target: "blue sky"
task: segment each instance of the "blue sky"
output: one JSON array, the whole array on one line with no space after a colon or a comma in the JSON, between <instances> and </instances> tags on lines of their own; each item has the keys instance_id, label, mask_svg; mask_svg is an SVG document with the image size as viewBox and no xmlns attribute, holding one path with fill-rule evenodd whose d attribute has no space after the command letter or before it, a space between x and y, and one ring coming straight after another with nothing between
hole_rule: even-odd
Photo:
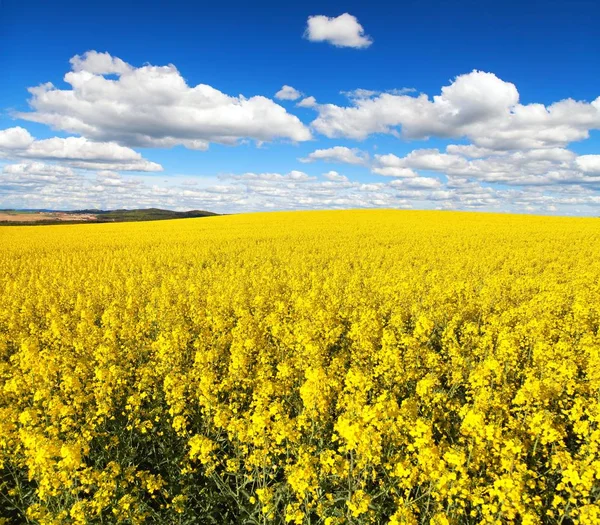
<instances>
[{"instance_id":1,"label":"blue sky","mask_svg":"<svg viewBox=\"0 0 600 525\"><path fill-rule=\"evenodd\" d=\"M152 205L174 208L206 208L221 211L355 207L439 208L597 215L600 207L600 37L597 28L600 5L595 1L464 2L313 2L275 7L268 3L120 2L20 2L5 0L0 7L0 64L8 80L0 84L0 207L134 207ZM286 84L300 94L295 100L278 99L275 94ZM26 90L51 81L54 92L36 96ZM192 91L198 85L211 86L201 100ZM138 119L161 105L157 118ZM69 71L79 79L77 86L64 81ZM455 148L472 145L477 151Z\"/></svg>"}]
</instances>

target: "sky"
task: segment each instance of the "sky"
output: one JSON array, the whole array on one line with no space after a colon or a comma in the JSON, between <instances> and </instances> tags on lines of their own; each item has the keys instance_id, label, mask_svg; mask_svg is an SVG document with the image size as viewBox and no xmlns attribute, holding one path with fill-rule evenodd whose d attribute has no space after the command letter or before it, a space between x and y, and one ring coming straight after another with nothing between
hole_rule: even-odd
<instances>
[{"instance_id":1,"label":"sky","mask_svg":"<svg viewBox=\"0 0 600 525\"><path fill-rule=\"evenodd\" d=\"M439 209L600 216L600 31L600 4L595 0L462 1L348 2L305 2L288 5L265 2L115 1L32 1L0 0L0 64L5 80L0 83L0 208L38 209L139 208L201 209L226 213L272 210L359 208Z\"/></svg>"}]
</instances>

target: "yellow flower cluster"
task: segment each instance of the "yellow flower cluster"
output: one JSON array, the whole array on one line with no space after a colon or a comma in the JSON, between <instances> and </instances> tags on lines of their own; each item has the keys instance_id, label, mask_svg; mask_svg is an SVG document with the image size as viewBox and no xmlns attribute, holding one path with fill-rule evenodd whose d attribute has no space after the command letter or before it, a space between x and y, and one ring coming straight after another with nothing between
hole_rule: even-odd
<instances>
[{"instance_id":1,"label":"yellow flower cluster","mask_svg":"<svg viewBox=\"0 0 600 525\"><path fill-rule=\"evenodd\" d=\"M330 211L240 215L153 223L0 228L0 523L81 524L89 523L420 524L600 524L600 220L440 212L374 211Z\"/></svg>"}]
</instances>

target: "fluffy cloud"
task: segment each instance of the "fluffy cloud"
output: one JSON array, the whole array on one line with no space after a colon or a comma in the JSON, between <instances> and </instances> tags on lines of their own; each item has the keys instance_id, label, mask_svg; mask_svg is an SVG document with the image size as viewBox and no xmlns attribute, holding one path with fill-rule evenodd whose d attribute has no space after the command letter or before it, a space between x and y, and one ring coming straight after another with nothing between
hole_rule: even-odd
<instances>
[{"instance_id":1,"label":"fluffy cloud","mask_svg":"<svg viewBox=\"0 0 600 525\"><path fill-rule=\"evenodd\" d=\"M285 85L275 94L276 98L280 100L295 100L299 99L303 94L291 86Z\"/></svg>"},{"instance_id":2,"label":"fluffy cloud","mask_svg":"<svg viewBox=\"0 0 600 525\"><path fill-rule=\"evenodd\" d=\"M600 175L600 155L581 155L576 160L577 167L583 172L587 174L595 174Z\"/></svg>"},{"instance_id":3,"label":"fluffy cloud","mask_svg":"<svg viewBox=\"0 0 600 525\"><path fill-rule=\"evenodd\" d=\"M464 149L460 146L449 145L446 151L452 153L443 153L436 149L417 149L401 158L391 154L376 156L373 173L400 177L404 169L416 175L415 170L431 171L443 174L450 178L468 179L477 179L486 182L520 186L531 185L596 184L600 181L600 156L592 155L577 156L569 150L561 148L551 148L510 152ZM467 155L481 155L476 158L468 158Z\"/></svg>"},{"instance_id":4,"label":"fluffy cloud","mask_svg":"<svg viewBox=\"0 0 600 525\"><path fill-rule=\"evenodd\" d=\"M323 175L326 179L332 182L336 182L345 183L349 182L349 180L346 176L342 175L335 171L329 171Z\"/></svg>"},{"instance_id":5,"label":"fluffy cloud","mask_svg":"<svg viewBox=\"0 0 600 525\"><path fill-rule=\"evenodd\" d=\"M99 53L94 51L90 51L81 56L77 55L71 58L70 62L74 72L86 72L99 75L115 74L120 75L130 73L133 69L131 66L119 58L113 57L108 53Z\"/></svg>"},{"instance_id":6,"label":"fluffy cloud","mask_svg":"<svg viewBox=\"0 0 600 525\"><path fill-rule=\"evenodd\" d=\"M338 146L326 149L319 149L309 154L307 157L299 159L302 162L307 163L320 160L328 162L336 162L357 165L366 165L369 160L369 155L366 153L356 148L352 148Z\"/></svg>"},{"instance_id":7,"label":"fluffy cloud","mask_svg":"<svg viewBox=\"0 0 600 525\"><path fill-rule=\"evenodd\" d=\"M408 167L406 165L404 160L392 154L388 154L384 155L375 155L375 162L372 168L372 172L381 175L386 176L403 178L416 177L417 173Z\"/></svg>"},{"instance_id":8,"label":"fluffy cloud","mask_svg":"<svg viewBox=\"0 0 600 525\"><path fill-rule=\"evenodd\" d=\"M38 162L22 162L24 163L5 165L0 172L0 192L3 197L3 205L19 208L37 208L66 209L100 207L110 208L123 207L131 207L131 193L136 192L136 205L143 202L143 191L138 194L138 190L144 186L140 179L131 177L122 177L117 173L109 171L101 171L93 175L90 171L79 172L69 167Z\"/></svg>"},{"instance_id":9,"label":"fluffy cloud","mask_svg":"<svg viewBox=\"0 0 600 525\"><path fill-rule=\"evenodd\" d=\"M81 135L92 140L116 142L124 146L167 147L179 145L198 150L206 149L210 142L233 145L244 139L268 141L281 138L296 141L310 140L310 130L296 117L268 98L261 96L229 96L206 84L188 85L174 65L134 67L108 54L90 51L71 60L72 70L63 77L71 89L60 89L49 83L28 89L32 96L29 102L33 111L17 114L19 118L45 124L57 129Z\"/></svg>"},{"instance_id":10,"label":"fluffy cloud","mask_svg":"<svg viewBox=\"0 0 600 525\"><path fill-rule=\"evenodd\" d=\"M448 145L446 149L447 153L465 156L465 157L476 158L492 155L496 152L490 149L479 147L471 144L467 145L456 145L452 144Z\"/></svg>"},{"instance_id":11,"label":"fluffy cloud","mask_svg":"<svg viewBox=\"0 0 600 525\"><path fill-rule=\"evenodd\" d=\"M437 149L422 149L420 150L414 150L405 157L400 159L396 156L393 160L397 165L415 169L439 171L447 171L452 168L456 168L460 169L466 165L465 159L457 155L453 155L440 153ZM381 160L387 158L389 162L391 156L383 156L378 158Z\"/></svg>"},{"instance_id":12,"label":"fluffy cloud","mask_svg":"<svg viewBox=\"0 0 600 525\"><path fill-rule=\"evenodd\" d=\"M15 127L7 129L0 130L0 151L5 150L22 150L28 148L33 143L34 139L27 130L21 127Z\"/></svg>"},{"instance_id":13,"label":"fluffy cloud","mask_svg":"<svg viewBox=\"0 0 600 525\"><path fill-rule=\"evenodd\" d=\"M303 99L295 105L299 107L308 108L312 108L316 107L317 103L315 97L311 96L310 96Z\"/></svg>"},{"instance_id":14,"label":"fluffy cloud","mask_svg":"<svg viewBox=\"0 0 600 525\"><path fill-rule=\"evenodd\" d=\"M304 182L314 180L314 177L311 177L303 172L294 170L286 174L272 173L253 173L251 172L240 175L232 175L229 177L236 180L251 181L267 181L274 182L272 181L283 182Z\"/></svg>"},{"instance_id":15,"label":"fluffy cloud","mask_svg":"<svg viewBox=\"0 0 600 525\"><path fill-rule=\"evenodd\" d=\"M305 32L305 38L313 42L327 42L337 47L365 48L371 45L374 41L367 35L365 35L363 28L355 16L345 13L337 17L329 17L321 15L310 16L307 21L307 26Z\"/></svg>"},{"instance_id":16,"label":"fluffy cloud","mask_svg":"<svg viewBox=\"0 0 600 525\"><path fill-rule=\"evenodd\" d=\"M519 104L519 92L512 83L503 81L492 73L475 71L457 77L451 84L441 89L441 94L430 99L425 93L417 96L388 93L358 96L350 96L351 105L345 107L332 104L317 105L318 116L312 123L313 129L329 137L342 137L361 140L375 133L393 134L408 139L415 139L463 137L470 139L475 147L494 150L535 149L566 146L570 142L586 139L591 129L600 129L600 97L590 103L568 99L556 102L547 107L542 104Z\"/></svg>"},{"instance_id":17,"label":"fluffy cloud","mask_svg":"<svg viewBox=\"0 0 600 525\"><path fill-rule=\"evenodd\" d=\"M3 178L1 179L4 184L8 183L29 185L42 184L50 182L63 183L67 180L75 177L74 171L70 168L63 166L51 165L39 162L27 162L23 163L5 165L2 170Z\"/></svg>"},{"instance_id":18,"label":"fluffy cloud","mask_svg":"<svg viewBox=\"0 0 600 525\"><path fill-rule=\"evenodd\" d=\"M144 159L139 152L127 147L121 146L113 142L95 142L82 137L53 138L40 140L35 140L28 131L20 127L0 130L0 157L32 159L59 161L72 167L91 169L109 169L121 171L159 171L163 169L161 165Z\"/></svg>"},{"instance_id":19,"label":"fluffy cloud","mask_svg":"<svg viewBox=\"0 0 600 525\"><path fill-rule=\"evenodd\" d=\"M401 179L395 179L390 182L389 185L394 188L401 189L436 189L441 187L442 183L437 179L429 177L411 177L413 178Z\"/></svg>"}]
</instances>

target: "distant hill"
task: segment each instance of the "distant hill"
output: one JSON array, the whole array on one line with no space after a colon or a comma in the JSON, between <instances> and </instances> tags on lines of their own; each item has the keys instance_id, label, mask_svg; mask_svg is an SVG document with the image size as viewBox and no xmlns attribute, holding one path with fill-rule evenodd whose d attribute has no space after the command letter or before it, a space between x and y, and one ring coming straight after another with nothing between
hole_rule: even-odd
<instances>
[{"instance_id":1,"label":"distant hill","mask_svg":"<svg viewBox=\"0 0 600 525\"><path fill-rule=\"evenodd\" d=\"M181 212L154 208L129 210L125 209L113 210L104 210L92 209L65 211L47 210L0 210L0 225L34 225L86 223L131 222L205 217L219 215L212 212L200 210L194 210Z\"/></svg>"}]
</instances>

